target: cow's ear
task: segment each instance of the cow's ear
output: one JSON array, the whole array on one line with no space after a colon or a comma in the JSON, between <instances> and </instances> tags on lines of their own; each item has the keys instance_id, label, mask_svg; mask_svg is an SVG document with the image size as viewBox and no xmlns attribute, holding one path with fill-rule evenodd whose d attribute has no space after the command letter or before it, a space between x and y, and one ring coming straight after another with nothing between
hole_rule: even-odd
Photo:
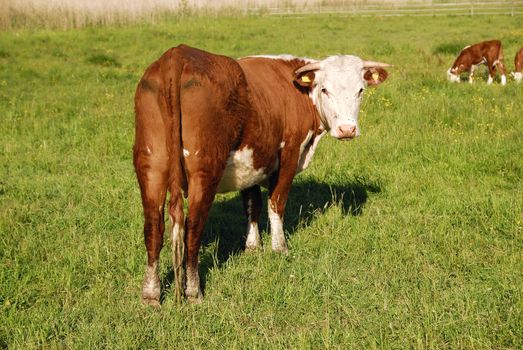
<instances>
[{"instance_id":1,"label":"cow's ear","mask_svg":"<svg viewBox=\"0 0 523 350\"><path fill-rule=\"evenodd\" d=\"M315 77L315 75L314 71L304 71L306 72L297 73L295 77L295 83L302 87L308 88L312 88Z\"/></svg>"},{"instance_id":2,"label":"cow's ear","mask_svg":"<svg viewBox=\"0 0 523 350\"><path fill-rule=\"evenodd\" d=\"M363 78L366 82L368 86L374 86L379 84L386 80L388 76L388 72L383 69L384 68L378 67L373 67L369 68L365 68L363 74Z\"/></svg>"}]
</instances>

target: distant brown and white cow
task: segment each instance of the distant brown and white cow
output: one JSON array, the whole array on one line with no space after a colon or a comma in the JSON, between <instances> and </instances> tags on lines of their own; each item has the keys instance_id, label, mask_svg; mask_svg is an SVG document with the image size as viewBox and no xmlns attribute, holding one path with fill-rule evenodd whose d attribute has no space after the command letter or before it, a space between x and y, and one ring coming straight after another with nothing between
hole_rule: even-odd
<instances>
[{"instance_id":1,"label":"distant brown and white cow","mask_svg":"<svg viewBox=\"0 0 523 350\"><path fill-rule=\"evenodd\" d=\"M515 71L511 73L516 82L521 82L523 78L523 72L522 74L523 66L523 46L516 54L514 61L515 67Z\"/></svg>"},{"instance_id":2,"label":"distant brown and white cow","mask_svg":"<svg viewBox=\"0 0 523 350\"><path fill-rule=\"evenodd\" d=\"M141 191L145 222L144 233L148 259L142 293L143 302L157 306L160 295L160 283L157 270L159 255L163 243L164 219L164 205L167 191L171 194L168 212L173 226L171 235L176 289L183 292L184 272L181 257L186 246L186 274L185 297L197 301L202 297L198 272L198 253L205 222L216 193L240 190L243 198L244 209L248 219L246 249L257 249L260 245L258 222L262 204L260 185L267 186L269 192L268 209L273 251L287 252L283 226L284 211L292 181L295 175L308 166L321 137L326 133L340 140L352 140L360 134L357 121L364 88L378 84L387 78L386 64L367 61L350 55L331 56L323 60L315 60L285 56L254 56L236 60L182 45L167 51L147 69L137 87L135 98L136 119L134 153L134 164ZM183 194L188 195L188 214L184 223Z\"/></svg>"},{"instance_id":3,"label":"distant brown and white cow","mask_svg":"<svg viewBox=\"0 0 523 350\"><path fill-rule=\"evenodd\" d=\"M489 71L488 84L492 83L496 72L496 68L501 72L501 84L506 85L506 74L503 59L503 52L501 42L498 40L491 40L478 43L464 48L457 57L452 66L447 72L448 79L452 82L460 82L460 75L464 72L469 72L469 83L473 83L473 74L476 67L481 64L485 64Z\"/></svg>"}]
</instances>

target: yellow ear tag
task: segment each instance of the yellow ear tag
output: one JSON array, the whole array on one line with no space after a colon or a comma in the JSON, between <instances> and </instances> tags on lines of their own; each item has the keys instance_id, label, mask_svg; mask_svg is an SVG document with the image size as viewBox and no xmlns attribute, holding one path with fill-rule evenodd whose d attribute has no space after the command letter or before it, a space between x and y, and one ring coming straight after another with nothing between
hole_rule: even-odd
<instances>
[{"instance_id":1,"label":"yellow ear tag","mask_svg":"<svg viewBox=\"0 0 523 350\"><path fill-rule=\"evenodd\" d=\"M372 75L372 79L376 81L378 81L379 77L379 73L378 72L374 72Z\"/></svg>"},{"instance_id":2,"label":"yellow ear tag","mask_svg":"<svg viewBox=\"0 0 523 350\"><path fill-rule=\"evenodd\" d=\"M301 78L302 82L306 83L310 83L311 82L310 78L306 75L303 75Z\"/></svg>"}]
</instances>

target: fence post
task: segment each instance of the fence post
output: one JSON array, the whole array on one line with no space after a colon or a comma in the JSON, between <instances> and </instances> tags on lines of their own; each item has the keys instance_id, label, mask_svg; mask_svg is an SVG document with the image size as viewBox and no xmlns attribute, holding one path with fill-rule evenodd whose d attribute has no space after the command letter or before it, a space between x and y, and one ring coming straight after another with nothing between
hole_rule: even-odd
<instances>
[{"instance_id":1,"label":"fence post","mask_svg":"<svg viewBox=\"0 0 523 350\"><path fill-rule=\"evenodd\" d=\"M474 16L474 1L471 1L471 6L470 13L471 17Z\"/></svg>"}]
</instances>

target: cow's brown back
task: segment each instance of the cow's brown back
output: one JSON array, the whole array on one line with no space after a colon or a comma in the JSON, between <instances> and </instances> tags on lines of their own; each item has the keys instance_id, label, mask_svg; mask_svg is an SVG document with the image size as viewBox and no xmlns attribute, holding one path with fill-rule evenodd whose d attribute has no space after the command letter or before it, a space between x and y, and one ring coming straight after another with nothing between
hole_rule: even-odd
<instances>
[{"instance_id":1,"label":"cow's brown back","mask_svg":"<svg viewBox=\"0 0 523 350\"><path fill-rule=\"evenodd\" d=\"M186 190L186 166L183 155L183 149L200 150L200 163L224 162L230 150L238 144L244 121L249 115L246 81L242 71L236 61L225 56L216 55L184 45L180 45L167 51L147 69L138 86L135 97L136 121L135 158L140 158L140 154L151 153L157 163L169 163L169 176L172 181L176 181Z\"/></svg>"}]
</instances>

